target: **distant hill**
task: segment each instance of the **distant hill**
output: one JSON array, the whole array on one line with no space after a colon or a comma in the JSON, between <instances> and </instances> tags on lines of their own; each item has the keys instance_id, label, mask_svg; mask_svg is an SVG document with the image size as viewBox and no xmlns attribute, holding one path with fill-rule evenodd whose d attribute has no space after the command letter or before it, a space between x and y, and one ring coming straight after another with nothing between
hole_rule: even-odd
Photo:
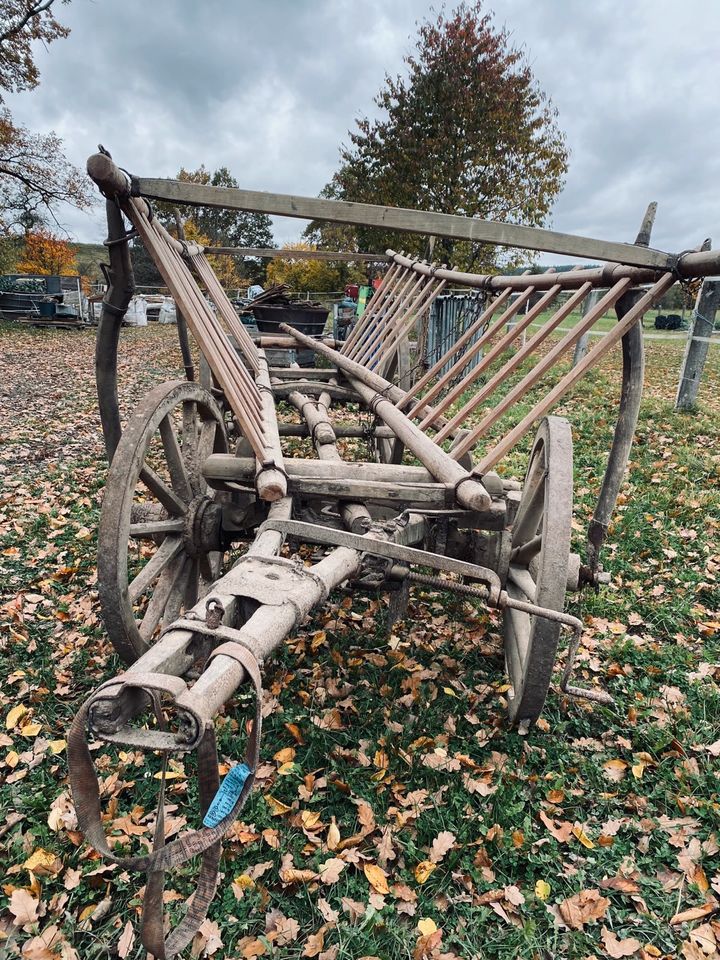
<instances>
[{"instance_id":1,"label":"distant hill","mask_svg":"<svg viewBox=\"0 0 720 960\"><path fill-rule=\"evenodd\" d=\"M108 263L108 252L106 247L102 244L78 243L71 243L70 245L75 252L78 264L78 271L81 275L89 277L91 281L99 281L103 279L99 266L101 262Z\"/></svg>"}]
</instances>

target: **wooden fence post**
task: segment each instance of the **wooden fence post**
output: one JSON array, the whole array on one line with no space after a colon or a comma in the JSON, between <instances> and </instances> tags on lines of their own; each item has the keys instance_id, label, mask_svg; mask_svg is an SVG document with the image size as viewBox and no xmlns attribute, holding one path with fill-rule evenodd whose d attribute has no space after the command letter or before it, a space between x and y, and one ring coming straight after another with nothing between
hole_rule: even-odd
<instances>
[{"instance_id":1,"label":"wooden fence post","mask_svg":"<svg viewBox=\"0 0 720 960\"><path fill-rule=\"evenodd\" d=\"M713 331L716 313L720 304L720 280L712 279L703 282L693 313L693 321L688 332L688 337L681 370L675 405L677 411L690 411L695 405L709 346L709 341Z\"/></svg>"},{"instance_id":2,"label":"wooden fence post","mask_svg":"<svg viewBox=\"0 0 720 960\"><path fill-rule=\"evenodd\" d=\"M576 344L573 360L573 367L578 365L584 357L587 352L590 332L588 331L580 337ZM592 290L587 297L583 306L582 315L583 317L595 306L599 299L600 291L596 290Z\"/></svg>"}]
</instances>

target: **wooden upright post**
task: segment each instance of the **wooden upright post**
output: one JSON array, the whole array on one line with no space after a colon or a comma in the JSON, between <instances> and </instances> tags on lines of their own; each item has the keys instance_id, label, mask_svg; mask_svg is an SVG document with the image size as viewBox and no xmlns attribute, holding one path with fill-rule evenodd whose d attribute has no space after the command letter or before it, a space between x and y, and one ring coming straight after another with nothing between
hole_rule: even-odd
<instances>
[{"instance_id":1,"label":"wooden upright post","mask_svg":"<svg viewBox=\"0 0 720 960\"><path fill-rule=\"evenodd\" d=\"M720 304L720 280L712 279L703 281L693 314L693 321L690 327L681 371L675 405L677 411L689 411L695 406L715 320L716 313Z\"/></svg>"},{"instance_id":2,"label":"wooden upright post","mask_svg":"<svg viewBox=\"0 0 720 960\"><path fill-rule=\"evenodd\" d=\"M580 338L576 344L573 361L573 367L580 363L587 352L590 333L588 329ZM600 294L598 290L593 290L587 297L583 306L582 316L584 317L595 305L598 301Z\"/></svg>"}]
</instances>

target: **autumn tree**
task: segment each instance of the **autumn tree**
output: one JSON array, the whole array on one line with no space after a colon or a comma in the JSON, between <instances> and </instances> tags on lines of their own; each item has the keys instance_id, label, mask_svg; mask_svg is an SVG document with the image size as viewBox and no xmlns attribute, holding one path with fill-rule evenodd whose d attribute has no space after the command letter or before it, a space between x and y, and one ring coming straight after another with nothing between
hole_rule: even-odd
<instances>
[{"instance_id":1,"label":"autumn tree","mask_svg":"<svg viewBox=\"0 0 720 960\"><path fill-rule=\"evenodd\" d=\"M78 270L75 252L67 242L45 229L26 234L23 256L17 266L18 272L30 274L69 276L77 274Z\"/></svg>"},{"instance_id":2,"label":"autumn tree","mask_svg":"<svg viewBox=\"0 0 720 960\"><path fill-rule=\"evenodd\" d=\"M215 246L270 248L275 246L270 217L262 214L200 206L192 208L192 221L203 235L208 238L208 245ZM192 172L182 168L175 179L188 182L221 187L238 187L238 181L224 165L212 173L202 165ZM253 259L238 262L234 269L239 277L256 281L264 279L264 268L260 260ZM174 205L158 201L156 205L159 218L170 231L174 232Z\"/></svg>"},{"instance_id":3,"label":"autumn tree","mask_svg":"<svg viewBox=\"0 0 720 960\"><path fill-rule=\"evenodd\" d=\"M564 138L556 123L556 111L536 82L523 52L511 45L508 30L494 26L491 13L484 13L482 0L460 4L448 17L443 10L434 20L420 23L415 51L405 56L406 73L394 78L388 76L375 101L382 113L376 120L360 119L340 152L341 166L321 195L337 199L423 209L537 226L546 224L554 200L563 185L568 155ZM435 258L467 268L491 265L495 257L494 248L440 239L435 249ZM391 246L421 253L426 239L361 228L355 230L357 249L372 250ZM324 226L313 222L307 235L323 245Z\"/></svg>"},{"instance_id":4,"label":"autumn tree","mask_svg":"<svg viewBox=\"0 0 720 960\"><path fill-rule=\"evenodd\" d=\"M302 259L278 258L271 261L267 269L267 284L287 284L294 292L321 292L336 291L340 288L341 280L340 271L325 261ZM285 244L282 249L287 250L309 250L316 249L312 245L305 243Z\"/></svg>"},{"instance_id":5,"label":"autumn tree","mask_svg":"<svg viewBox=\"0 0 720 960\"><path fill-rule=\"evenodd\" d=\"M69 34L69 30L55 19L52 8L56 0L0 0L0 232L7 234L20 229L33 229L45 220L59 202L66 202L81 209L87 208L94 202L95 196L87 179L63 154L61 139L53 133L37 134L15 121L4 103L3 93L32 90L39 84L39 72L34 59L33 43L48 44Z\"/></svg>"}]
</instances>

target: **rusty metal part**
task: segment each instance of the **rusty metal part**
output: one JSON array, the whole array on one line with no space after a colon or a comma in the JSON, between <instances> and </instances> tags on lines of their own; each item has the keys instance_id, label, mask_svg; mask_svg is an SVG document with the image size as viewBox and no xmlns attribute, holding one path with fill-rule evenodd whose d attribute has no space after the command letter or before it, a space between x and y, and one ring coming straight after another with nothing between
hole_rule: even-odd
<instances>
[{"instance_id":1,"label":"rusty metal part","mask_svg":"<svg viewBox=\"0 0 720 960\"><path fill-rule=\"evenodd\" d=\"M260 530L276 530L284 534L311 542L346 547L385 558L400 561L407 564L430 567L464 576L486 583L488 587L488 599L494 606L502 588L499 579L494 571L469 562L448 557L385 540L376 540L360 535L296 521L277 521L269 520L260 526Z\"/></svg>"}]
</instances>

